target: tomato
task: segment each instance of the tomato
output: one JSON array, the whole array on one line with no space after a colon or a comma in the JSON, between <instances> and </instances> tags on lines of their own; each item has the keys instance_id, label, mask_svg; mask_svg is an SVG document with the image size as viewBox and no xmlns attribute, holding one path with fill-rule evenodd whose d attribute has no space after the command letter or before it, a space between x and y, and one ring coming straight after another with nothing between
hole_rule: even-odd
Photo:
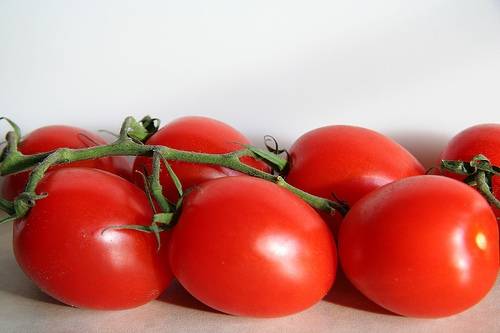
<instances>
[{"instance_id":1,"label":"tomato","mask_svg":"<svg viewBox=\"0 0 500 333\"><path fill-rule=\"evenodd\" d=\"M250 144L249 140L236 130L225 123L205 117L192 116L179 118L164 126L146 142L150 145L161 145L176 149L205 153L226 153L242 149L241 144ZM242 175L241 173L219 166L170 161L173 170L178 177L182 185L186 189L208 180L228 176ZM176 189L164 166L162 166L162 171L160 175L160 181L167 197L173 200L177 197ZM134 162L133 170L143 172L145 167L147 172L151 174L151 158L140 156ZM264 163L248 157L240 159L245 163L264 171L270 170ZM143 186L143 178L135 172L135 181L137 185Z\"/></svg>"},{"instance_id":2,"label":"tomato","mask_svg":"<svg viewBox=\"0 0 500 333\"><path fill-rule=\"evenodd\" d=\"M466 129L459 133L451 139L447 146L441 154L441 160L460 160L470 162L476 155L481 154L487 157L493 165L500 166L500 124L481 124ZM500 199L500 177L493 175L492 180L493 194ZM448 172L444 172L444 175L460 180L464 180L465 176L455 174ZM500 217L500 208L492 207L497 217Z\"/></svg>"},{"instance_id":3,"label":"tomato","mask_svg":"<svg viewBox=\"0 0 500 333\"><path fill-rule=\"evenodd\" d=\"M301 136L292 146L289 151L290 165L286 180L291 184L305 191L328 199L337 198L351 206L362 197L381 186L399 179L424 173L424 168L407 150L389 138L372 130L354 126L336 125L315 129ZM340 220L329 220L336 235Z\"/></svg>"},{"instance_id":4,"label":"tomato","mask_svg":"<svg viewBox=\"0 0 500 333\"><path fill-rule=\"evenodd\" d=\"M493 286L498 272L499 248L499 237L495 217L486 200L478 193L465 184L449 178L431 175L411 177L391 183L365 196L352 207L341 224L339 238L339 257L344 271L351 282L366 296L376 303L391 311L402 315L416 317L441 317L459 313L480 301Z\"/></svg>"},{"instance_id":5,"label":"tomato","mask_svg":"<svg viewBox=\"0 0 500 333\"><path fill-rule=\"evenodd\" d=\"M49 193L47 197L37 201L26 217L18 220L14 223L13 247L17 262L29 278L42 290L56 299L71 306L96 309L124 309L141 305L155 298L165 290L171 279L171 274L168 263L168 235L162 235L163 245L158 253L154 235L133 230L107 228L118 225L150 225L152 216L152 212L144 192L131 183L122 178L102 170L86 168L61 168L47 174L38 186L37 191Z\"/></svg>"},{"instance_id":6,"label":"tomato","mask_svg":"<svg viewBox=\"0 0 500 333\"><path fill-rule=\"evenodd\" d=\"M209 306L223 312L238 315L258 317L270 317L286 315L306 309L320 300L327 293L333 282L336 270L336 253L334 241L326 225L316 211L291 193L270 182L245 176L214 179L195 187L184 199L182 214L172 233L170 253L171 268L178 281L197 299Z\"/></svg>"},{"instance_id":7,"label":"tomato","mask_svg":"<svg viewBox=\"0 0 500 333\"><path fill-rule=\"evenodd\" d=\"M84 148L93 146L106 144L106 141L101 137L93 133L80 128L61 125L53 125L40 128L32 132L23 138L18 147L19 151L24 154L33 154L46 152L61 148ZM115 157L107 157L94 160L81 161L54 167L52 169L67 167L91 167L100 169L117 174L127 179L131 179L131 168L126 157L117 156ZM2 188L2 197L11 200L23 191L30 172L21 172L21 173L10 175L5 178Z\"/></svg>"}]
</instances>

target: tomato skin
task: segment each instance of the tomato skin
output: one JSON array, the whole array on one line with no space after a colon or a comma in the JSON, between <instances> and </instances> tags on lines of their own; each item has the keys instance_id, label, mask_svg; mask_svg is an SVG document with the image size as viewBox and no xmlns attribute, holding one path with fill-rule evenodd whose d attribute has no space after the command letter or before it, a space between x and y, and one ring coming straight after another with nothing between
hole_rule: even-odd
<instances>
[{"instance_id":1,"label":"tomato skin","mask_svg":"<svg viewBox=\"0 0 500 333\"><path fill-rule=\"evenodd\" d=\"M314 210L294 195L274 184L258 179L245 176L220 178L206 182L194 188L184 200L182 214L172 234L170 253L170 263L175 277L192 295L205 304L220 311L237 315L257 317L272 317L288 315L305 309L317 302L327 293L333 282L336 270L336 253L334 241L326 225Z\"/></svg>"},{"instance_id":2,"label":"tomato skin","mask_svg":"<svg viewBox=\"0 0 500 333\"><path fill-rule=\"evenodd\" d=\"M360 127L344 125L334 125L320 128L308 132L297 139L290 149L291 165L290 170L286 178L289 183L306 191L325 198L332 198L332 193L340 199L351 205L368 193L381 186L401 178L423 174L425 170L415 157L394 141L387 137L374 131Z\"/></svg>"},{"instance_id":3,"label":"tomato skin","mask_svg":"<svg viewBox=\"0 0 500 333\"><path fill-rule=\"evenodd\" d=\"M176 149L204 153L226 153L242 149L241 144L250 144L249 140L235 129L224 123L211 118L196 116L190 116L176 119L164 126L146 142L150 145L161 145ZM219 166L170 161L172 168L180 180L184 190L208 180L228 176L242 175L238 172ZM167 197L173 200L178 197L175 187L164 166L162 166L162 171L160 175L160 180ZM135 159L133 170L143 172L144 167L151 174L151 158L139 156ZM269 167L264 163L248 157L240 159L246 164L264 171L269 172ZM134 174L135 183L139 186L143 187L143 179L138 173Z\"/></svg>"},{"instance_id":4,"label":"tomato skin","mask_svg":"<svg viewBox=\"0 0 500 333\"><path fill-rule=\"evenodd\" d=\"M315 129L306 133L297 139L290 149L290 168L286 178L287 182L305 191L330 200L335 197L351 206L361 198L372 191L386 184L402 178L423 174L425 170L421 164L410 153L397 143L384 135L371 130L355 126L341 125L333 125ZM323 215L337 235L341 219L340 214L333 218Z\"/></svg>"},{"instance_id":5,"label":"tomato skin","mask_svg":"<svg viewBox=\"0 0 500 333\"><path fill-rule=\"evenodd\" d=\"M481 154L487 157L493 165L500 166L500 124L482 124L470 127L462 131L451 139L441 155L441 160L454 160L471 161L476 155ZM500 177L494 175L492 179L493 194L500 199ZM459 180L464 180L464 176L448 172L443 172L444 175ZM500 209L492 206L496 216L500 218Z\"/></svg>"},{"instance_id":6,"label":"tomato skin","mask_svg":"<svg viewBox=\"0 0 500 333\"><path fill-rule=\"evenodd\" d=\"M154 235L133 230L105 229L115 225L150 225L152 212L144 193L133 184L115 175L98 169L82 168L61 168L47 174L38 187L38 192L48 192L48 197L38 200L27 216L14 223L13 247L17 262L30 279L43 291L62 302L75 307L110 310L132 308L146 303L156 297L165 290L171 279L171 274L168 264L168 235L162 234L163 245L158 253Z\"/></svg>"},{"instance_id":7,"label":"tomato skin","mask_svg":"<svg viewBox=\"0 0 500 333\"><path fill-rule=\"evenodd\" d=\"M442 176L416 176L391 183L369 194L355 204L346 216L340 228L339 243L339 257L344 271L351 282L366 296L376 303L393 312L410 317L441 317L456 314L479 302L493 286L498 272L499 249L497 224L494 215L485 199L475 191L463 183Z\"/></svg>"},{"instance_id":8,"label":"tomato skin","mask_svg":"<svg viewBox=\"0 0 500 333\"><path fill-rule=\"evenodd\" d=\"M18 147L19 151L24 154L33 154L51 151L60 148L84 148L99 145L105 145L107 142L101 137L93 133L80 128L63 125L55 125L38 128L23 138ZM114 157L106 157L94 160L79 161L59 166L52 167L51 170L66 167L88 167L100 169L117 174L126 179L131 180L131 168L126 157L116 156ZM2 196L9 200L14 199L19 193L23 191L30 172L22 172L16 174L10 175L5 178L2 188Z\"/></svg>"}]
</instances>

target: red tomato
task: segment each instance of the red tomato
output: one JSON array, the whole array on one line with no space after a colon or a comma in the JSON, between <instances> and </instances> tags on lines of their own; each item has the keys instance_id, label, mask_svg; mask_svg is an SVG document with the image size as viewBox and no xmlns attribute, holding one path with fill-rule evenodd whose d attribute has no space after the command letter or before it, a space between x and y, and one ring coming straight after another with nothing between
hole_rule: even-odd
<instances>
[{"instance_id":1,"label":"red tomato","mask_svg":"<svg viewBox=\"0 0 500 333\"><path fill-rule=\"evenodd\" d=\"M259 317L281 316L304 310L319 301L328 291L334 280L337 260L334 241L326 225L317 213L298 197L270 182L245 176L220 178L206 182L194 188L184 199L182 214L171 236L170 261L173 273L182 285L195 297L212 308L231 314Z\"/></svg>"},{"instance_id":2,"label":"red tomato","mask_svg":"<svg viewBox=\"0 0 500 333\"><path fill-rule=\"evenodd\" d=\"M364 294L373 301L389 310L402 315L416 317L441 317L458 313L479 302L493 286L498 272L499 248L499 237L495 217L486 200L478 193L463 183L442 176L417 176L394 182L379 189L366 196L355 204L346 216L340 228L339 243L339 255L343 269L350 281Z\"/></svg>"},{"instance_id":3,"label":"red tomato","mask_svg":"<svg viewBox=\"0 0 500 333\"><path fill-rule=\"evenodd\" d=\"M140 189L122 178L102 170L86 168L62 168L49 173L38 186L37 191L48 193L48 197L37 201L26 217L16 221L14 225L14 252L19 265L41 290L62 302L77 307L97 309L124 309L141 305L157 297L167 286L171 278L168 262L168 239L162 234L164 244L158 253L154 235L133 230L105 229L117 225L147 225L151 224L152 212L145 195Z\"/></svg>"},{"instance_id":4,"label":"red tomato","mask_svg":"<svg viewBox=\"0 0 500 333\"><path fill-rule=\"evenodd\" d=\"M18 148L21 153L26 154L33 154L51 151L60 148L84 148L93 146L106 144L105 140L99 136L88 131L79 128L61 125L53 125L40 128L32 132L22 139ZM63 167L90 167L105 170L119 175L127 179L131 179L131 168L126 157L117 156L115 157L107 157L94 160L81 161L54 167L50 170ZM2 196L7 199L12 200L23 190L30 172L21 172L21 173L10 175L5 178L2 188Z\"/></svg>"},{"instance_id":5,"label":"red tomato","mask_svg":"<svg viewBox=\"0 0 500 333\"><path fill-rule=\"evenodd\" d=\"M146 142L150 145L163 145L171 148L195 152L210 153L226 153L242 149L241 144L250 144L249 140L236 130L228 125L219 121L204 117L192 116L180 118L164 126ZM240 173L224 167L190 163L170 161L172 168L180 180L182 186L186 189L205 181L221 177L240 175ZM174 185L164 166L162 166L162 171L160 175L160 181L168 198L173 199L177 198L177 193ZM151 158L139 156L136 159L133 167L134 171L142 171L145 166L149 174L151 170ZM241 160L247 164L264 171L270 170L263 162L245 157ZM143 178L135 174L136 185L143 186Z\"/></svg>"},{"instance_id":6,"label":"red tomato","mask_svg":"<svg viewBox=\"0 0 500 333\"><path fill-rule=\"evenodd\" d=\"M424 168L408 151L388 137L368 129L352 126L339 125L323 127L313 130L301 136L290 148L290 167L286 180L291 184L307 192L329 199L335 197L351 206L363 196L381 186L399 179L424 173ZM332 226L336 234L341 219L337 219Z\"/></svg>"},{"instance_id":7,"label":"red tomato","mask_svg":"<svg viewBox=\"0 0 500 333\"><path fill-rule=\"evenodd\" d=\"M446 160L461 160L469 162L474 157L479 154L486 156L493 165L500 166L500 124L482 124L468 128L461 132L451 139L447 146L441 155L441 159ZM492 179L493 190L493 194L500 199L500 177L494 175ZM462 180L466 177L448 172L444 172L444 175L460 180ZM497 217L500 217L500 208L492 207Z\"/></svg>"}]
</instances>

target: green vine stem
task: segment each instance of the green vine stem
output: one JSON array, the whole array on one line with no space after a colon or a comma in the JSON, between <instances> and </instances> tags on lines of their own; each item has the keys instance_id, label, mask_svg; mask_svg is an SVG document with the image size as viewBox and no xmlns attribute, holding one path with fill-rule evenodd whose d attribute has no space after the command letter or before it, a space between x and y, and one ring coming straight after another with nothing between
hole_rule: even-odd
<instances>
[{"instance_id":1,"label":"green vine stem","mask_svg":"<svg viewBox=\"0 0 500 333\"><path fill-rule=\"evenodd\" d=\"M471 186L475 187L487 200L492 205L500 209L500 200L493 195L492 180L492 176L500 176L500 167L493 165L486 156L479 154L470 161L452 160L441 160L441 170L465 176L464 182Z\"/></svg>"},{"instance_id":2,"label":"green vine stem","mask_svg":"<svg viewBox=\"0 0 500 333\"><path fill-rule=\"evenodd\" d=\"M157 128L155 120L147 117L138 122L132 117L127 117L123 122L118 139L109 145L78 149L61 148L51 152L29 155L24 155L17 150L18 135L15 130L7 133L8 142L6 151L0 164L0 175L3 176L33 168L23 193L17 197L13 203L2 199L0 203L0 208L11 215L14 209L17 218L24 216L35 201L41 198L35 191L38 184L51 166L61 164L110 156L148 156L153 157L153 173L148 180L155 198L162 209L162 214L171 212L172 206L162 198L162 190L158 180L159 174L159 164L162 159L168 167L168 161L179 161L191 163L198 163L221 166L272 182L292 192L313 207L331 214L338 212L343 215L347 212L347 207L343 204L307 193L287 183L282 177L264 172L241 162L240 158L247 156L263 160L272 166L279 162L276 155L269 159L265 158L269 152L259 150L255 147L249 146L237 151L221 154L212 154L189 152L158 145L147 145L143 143Z\"/></svg>"}]
</instances>

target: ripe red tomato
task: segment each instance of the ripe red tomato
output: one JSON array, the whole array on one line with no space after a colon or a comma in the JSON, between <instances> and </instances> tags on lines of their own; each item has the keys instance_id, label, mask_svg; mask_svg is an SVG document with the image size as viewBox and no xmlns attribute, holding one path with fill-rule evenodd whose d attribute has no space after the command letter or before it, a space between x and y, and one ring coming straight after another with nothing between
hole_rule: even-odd
<instances>
[{"instance_id":1,"label":"ripe red tomato","mask_svg":"<svg viewBox=\"0 0 500 333\"><path fill-rule=\"evenodd\" d=\"M22 269L40 289L62 302L77 307L97 309L124 309L141 305L157 297L167 286L171 278L168 262L168 236L162 233L163 245L158 253L154 235L133 230L117 229L104 229L116 225L150 225L152 216L152 211L144 193L133 184L115 175L98 169L82 168L62 168L49 173L38 186L37 191L49 193L46 198L38 200L27 216L15 222L13 242L16 259Z\"/></svg>"},{"instance_id":2,"label":"ripe red tomato","mask_svg":"<svg viewBox=\"0 0 500 333\"><path fill-rule=\"evenodd\" d=\"M171 122L163 127L146 142L150 145L163 145L171 148L195 152L210 153L226 153L242 149L241 144L250 144L249 140L235 129L224 123L210 118L195 116L183 117ZM172 168L178 177L182 185L186 189L208 180L228 176L242 175L241 173L219 166L170 161ZM173 200L177 197L176 189L164 166L162 166L162 171L160 175L160 180L167 197ZM151 173L151 158L140 156L135 159L133 170L142 172L145 166L147 171ZM264 171L270 170L264 163L248 157L240 159L245 163ZM135 181L137 185L143 186L143 178L135 172Z\"/></svg>"},{"instance_id":3,"label":"ripe red tomato","mask_svg":"<svg viewBox=\"0 0 500 333\"><path fill-rule=\"evenodd\" d=\"M106 144L106 141L101 137L91 132L79 128L61 125L53 125L40 128L32 132L23 138L18 147L19 151L24 154L33 154L51 151L60 148L84 148L93 146ZM66 167L90 167L105 170L119 175L127 179L131 180L131 168L126 157L117 156L115 157L107 157L94 160L81 161L54 167L50 170ZM7 199L12 200L23 190L30 172L22 172L16 174L10 175L5 178L2 188L2 196Z\"/></svg>"},{"instance_id":4,"label":"ripe red tomato","mask_svg":"<svg viewBox=\"0 0 500 333\"><path fill-rule=\"evenodd\" d=\"M461 160L469 162L474 157L479 154L486 156L493 165L500 166L500 124L481 124L466 129L459 133L451 139L447 146L441 154L441 160ZM493 194L500 199L500 177L494 175L492 179ZM460 180L462 180L466 177L448 172L444 172L444 175ZM500 209L493 207L496 216L500 218Z\"/></svg>"},{"instance_id":5,"label":"ripe red tomato","mask_svg":"<svg viewBox=\"0 0 500 333\"><path fill-rule=\"evenodd\" d=\"M458 313L479 302L493 286L498 272L499 248L499 236L495 217L486 200L478 193L463 183L441 176L416 176L391 183L365 196L351 208L341 225L339 239L339 255L343 269L350 281L366 296L386 309L402 315L416 317L441 317Z\"/></svg>"},{"instance_id":6,"label":"ripe red tomato","mask_svg":"<svg viewBox=\"0 0 500 333\"><path fill-rule=\"evenodd\" d=\"M184 199L182 214L172 233L170 253L170 261L173 273L182 285L195 297L212 308L231 314L259 317L283 316L303 310L316 303L327 293L333 282L336 270L336 253L334 241L326 225L317 213L298 197L272 183L247 176L221 178L206 182L194 188Z\"/></svg>"},{"instance_id":7,"label":"ripe red tomato","mask_svg":"<svg viewBox=\"0 0 500 333\"><path fill-rule=\"evenodd\" d=\"M399 179L424 173L424 168L407 150L389 138L372 130L353 126L337 125L319 128L306 133L296 140L289 151L290 157L290 169L285 179L291 184L307 192L329 199L335 197L351 206L363 196L381 186ZM340 220L341 219L329 220L336 235Z\"/></svg>"}]
</instances>

